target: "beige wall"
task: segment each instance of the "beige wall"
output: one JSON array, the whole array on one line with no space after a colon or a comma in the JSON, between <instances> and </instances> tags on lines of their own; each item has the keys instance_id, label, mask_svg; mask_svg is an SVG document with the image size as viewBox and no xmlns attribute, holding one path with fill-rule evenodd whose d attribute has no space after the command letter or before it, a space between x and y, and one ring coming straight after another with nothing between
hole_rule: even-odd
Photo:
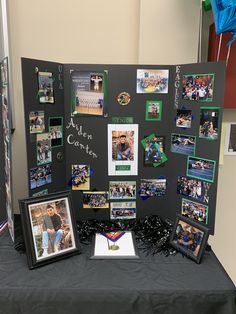
<instances>
[{"instance_id":1,"label":"beige wall","mask_svg":"<svg viewBox=\"0 0 236 314\"><path fill-rule=\"evenodd\" d=\"M8 0L9 9L14 95L15 133L13 137L13 175L14 209L18 210L17 199L27 196L26 151L25 147L23 109L23 100L21 78L20 58L25 57L69 63L127 63L172 64L196 62L198 50L198 33L200 0L121 0L117 1L111 0L72 0L68 1L62 0ZM234 203L236 168L236 157L225 157L224 165L220 166L218 200L216 220L216 234L210 241L217 255L236 284L236 251L234 243L236 239L235 232L236 211ZM225 121L232 119L236 122L236 111L229 112L225 111L224 116ZM231 243L234 249L230 248Z\"/></svg>"}]
</instances>

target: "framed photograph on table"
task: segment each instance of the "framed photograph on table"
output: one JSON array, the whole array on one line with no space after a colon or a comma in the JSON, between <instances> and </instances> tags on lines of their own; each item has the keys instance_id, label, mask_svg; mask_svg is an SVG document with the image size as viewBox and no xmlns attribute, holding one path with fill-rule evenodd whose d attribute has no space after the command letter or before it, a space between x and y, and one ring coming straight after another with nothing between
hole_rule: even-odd
<instances>
[{"instance_id":1,"label":"framed photograph on table","mask_svg":"<svg viewBox=\"0 0 236 314\"><path fill-rule=\"evenodd\" d=\"M201 260L204 253L208 238L209 234L209 229L195 221L177 214L176 221L170 239L170 244L179 251L188 257L194 260L195 262L200 263Z\"/></svg>"},{"instance_id":2,"label":"framed photograph on table","mask_svg":"<svg viewBox=\"0 0 236 314\"><path fill-rule=\"evenodd\" d=\"M119 232L101 233L96 233L93 240L92 249L92 253L90 259L138 259L139 257L138 255L133 232L129 231L117 231Z\"/></svg>"},{"instance_id":3,"label":"framed photograph on table","mask_svg":"<svg viewBox=\"0 0 236 314\"><path fill-rule=\"evenodd\" d=\"M30 269L41 266L75 254L80 253L79 242L77 235L76 226L71 204L71 198L69 192L65 191L41 196L37 197L32 197L27 199L19 200L23 233L25 244L28 263Z\"/></svg>"}]
</instances>

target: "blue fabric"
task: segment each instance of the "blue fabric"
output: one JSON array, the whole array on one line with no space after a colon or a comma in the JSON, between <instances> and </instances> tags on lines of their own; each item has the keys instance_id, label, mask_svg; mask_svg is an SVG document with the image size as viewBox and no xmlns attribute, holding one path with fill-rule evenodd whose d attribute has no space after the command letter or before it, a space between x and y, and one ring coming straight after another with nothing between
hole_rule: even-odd
<instances>
[{"instance_id":1,"label":"blue fabric","mask_svg":"<svg viewBox=\"0 0 236 314\"><path fill-rule=\"evenodd\" d=\"M211 0L211 3L215 22L216 30L216 34L220 34L224 32L232 32L233 36L228 45L232 44L232 43L236 38L236 0Z\"/></svg>"}]
</instances>

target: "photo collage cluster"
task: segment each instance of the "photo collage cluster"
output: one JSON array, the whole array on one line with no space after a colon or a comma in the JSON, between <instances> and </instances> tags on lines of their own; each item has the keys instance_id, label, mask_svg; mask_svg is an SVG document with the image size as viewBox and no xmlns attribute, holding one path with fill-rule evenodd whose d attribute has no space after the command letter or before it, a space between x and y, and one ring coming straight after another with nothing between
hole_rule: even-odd
<instances>
[{"instance_id":1,"label":"photo collage cluster","mask_svg":"<svg viewBox=\"0 0 236 314\"><path fill-rule=\"evenodd\" d=\"M39 104L39 109L37 110L28 112L28 131L35 146L35 151L37 163L35 167L30 169L30 190L32 190L48 184L52 183L52 149L58 147L63 147L63 116L51 116L47 117L42 106L44 104L54 104L55 102L53 82L54 78L52 72L44 72L36 70L38 90L37 97ZM45 189L33 194L33 196L38 196L47 194L49 190Z\"/></svg>"},{"instance_id":2,"label":"photo collage cluster","mask_svg":"<svg viewBox=\"0 0 236 314\"><path fill-rule=\"evenodd\" d=\"M129 118L122 122L122 118L116 117L116 123L107 125L108 154L108 176L123 176L122 180L112 180L108 182L107 191L91 191L90 176L91 172L90 165L86 164L82 164L72 165L72 191L82 191L83 195L83 209L110 209L110 220L121 219L135 219L137 210L136 201L138 195L142 199L146 199L152 197L157 197L165 195L166 189L166 179L162 178L150 178L141 179L139 185L134 180L127 180L127 176L138 176L138 154L139 144L142 147L144 159L144 166L155 167L162 165L167 161L167 157L164 151L164 136L158 136L154 133L147 135L139 142L139 125L129 121ZM107 116L107 85L108 71L102 71L98 73L82 71L73 71L71 74L71 84L72 88L71 92L72 106L71 112L72 116ZM137 69L136 94L168 94L169 70L155 70ZM162 100L146 100L145 106L145 121L161 121L162 115ZM130 103L131 97L128 92L121 92L116 99L120 105L125 106Z\"/></svg>"},{"instance_id":3,"label":"photo collage cluster","mask_svg":"<svg viewBox=\"0 0 236 314\"><path fill-rule=\"evenodd\" d=\"M2 107L1 111L2 117L3 138L4 152L4 170L6 197L6 207L8 226L12 239L14 238L13 217L12 205L11 184L11 127L9 103L9 86L8 63L8 59L4 58L0 64L1 74L1 97L2 97L1 101Z\"/></svg>"}]
</instances>

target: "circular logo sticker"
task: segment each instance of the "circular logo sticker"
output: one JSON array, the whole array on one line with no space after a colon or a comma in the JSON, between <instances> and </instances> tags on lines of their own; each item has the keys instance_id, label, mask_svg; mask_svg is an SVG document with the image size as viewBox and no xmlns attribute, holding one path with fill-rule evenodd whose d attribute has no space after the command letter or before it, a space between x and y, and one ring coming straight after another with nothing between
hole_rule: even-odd
<instances>
[{"instance_id":1,"label":"circular logo sticker","mask_svg":"<svg viewBox=\"0 0 236 314\"><path fill-rule=\"evenodd\" d=\"M131 97L129 93L125 92L121 92L117 97L117 100L120 105L128 105L130 103Z\"/></svg>"}]
</instances>

